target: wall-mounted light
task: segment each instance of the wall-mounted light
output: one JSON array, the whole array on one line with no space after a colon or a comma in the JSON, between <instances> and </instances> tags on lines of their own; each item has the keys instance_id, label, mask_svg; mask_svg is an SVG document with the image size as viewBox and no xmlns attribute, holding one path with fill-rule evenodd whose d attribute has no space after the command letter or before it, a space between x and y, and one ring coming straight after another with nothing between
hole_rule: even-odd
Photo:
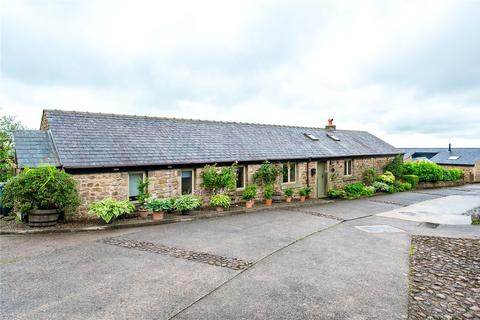
<instances>
[{"instance_id":1,"label":"wall-mounted light","mask_svg":"<svg viewBox=\"0 0 480 320\"><path fill-rule=\"evenodd\" d=\"M312 177L316 175L316 168L311 168L310 173Z\"/></svg>"}]
</instances>

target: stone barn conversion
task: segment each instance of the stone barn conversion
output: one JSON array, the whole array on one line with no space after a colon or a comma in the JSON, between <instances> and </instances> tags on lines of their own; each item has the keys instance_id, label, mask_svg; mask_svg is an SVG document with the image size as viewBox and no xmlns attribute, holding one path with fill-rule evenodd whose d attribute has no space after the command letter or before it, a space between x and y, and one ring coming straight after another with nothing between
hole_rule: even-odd
<instances>
[{"instance_id":1,"label":"stone barn conversion","mask_svg":"<svg viewBox=\"0 0 480 320\"><path fill-rule=\"evenodd\" d=\"M339 188L348 183L361 180L361 175L366 169L375 168L379 170L401 151L366 131L336 130L334 125L318 128L227 122L121 115L53 110L44 110L40 130L28 130L16 132L14 136L18 169L48 164L61 168L75 177L79 183L79 193L83 201L76 218L86 218L88 204L107 197L136 200L138 183L148 176L150 182L149 191L158 197L168 197L202 191L201 170L207 164L230 165L238 162L237 177L237 195L248 184L253 183L253 174L265 160L278 164L283 170L275 186L278 191L288 188L299 189L305 186L312 187L312 197L324 197L330 188Z\"/></svg>"}]
</instances>

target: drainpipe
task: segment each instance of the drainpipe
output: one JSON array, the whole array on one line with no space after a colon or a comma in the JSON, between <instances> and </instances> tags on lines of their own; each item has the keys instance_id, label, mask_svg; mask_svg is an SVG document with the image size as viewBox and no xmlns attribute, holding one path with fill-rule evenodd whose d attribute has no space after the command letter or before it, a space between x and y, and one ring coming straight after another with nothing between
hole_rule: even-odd
<instances>
[{"instance_id":1,"label":"drainpipe","mask_svg":"<svg viewBox=\"0 0 480 320\"><path fill-rule=\"evenodd\" d=\"M307 162L307 168L306 166L307 171L306 169L307 173L307 187L310 187L310 173L309 166L310 158Z\"/></svg>"}]
</instances>

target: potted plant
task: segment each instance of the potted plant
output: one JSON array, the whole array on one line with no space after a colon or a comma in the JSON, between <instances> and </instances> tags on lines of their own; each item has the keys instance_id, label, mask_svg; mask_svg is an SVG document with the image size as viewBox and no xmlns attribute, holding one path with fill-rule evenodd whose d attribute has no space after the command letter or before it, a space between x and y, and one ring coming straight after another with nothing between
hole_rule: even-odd
<instances>
[{"instance_id":1,"label":"potted plant","mask_svg":"<svg viewBox=\"0 0 480 320\"><path fill-rule=\"evenodd\" d=\"M306 198L307 194L307 189L305 188L301 188L299 191L300 198L300 202L304 202Z\"/></svg>"},{"instance_id":2,"label":"potted plant","mask_svg":"<svg viewBox=\"0 0 480 320\"><path fill-rule=\"evenodd\" d=\"M174 205L174 209L181 212L182 215L188 214L189 211L194 209L200 207L201 203L201 201L198 197L191 195L183 195L175 199Z\"/></svg>"},{"instance_id":3,"label":"potted plant","mask_svg":"<svg viewBox=\"0 0 480 320\"><path fill-rule=\"evenodd\" d=\"M214 194L216 195L212 195L210 199L210 204L215 207L216 207L216 210L220 212L230 207L231 203L231 197L226 194Z\"/></svg>"},{"instance_id":4,"label":"potted plant","mask_svg":"<svg viewBox=\"0 0 480 320\"><path fill-rule=\"evenodd\" d=\"M148 210L152 212L152 220L156 221L159 220L163 220L165 217L165 213L172 211L173 207L173 203L172 203L171 199L167 198L157 199L159 198L150 198L146 206Z\"/></svg>"},{"instance_id":5,"label":"potted plant","mask_svg":"<svg viewBox=\"0 0 480 320\"><path fill-rule=\"evenodd\" d=\"M143 181L139 182L138 186L137 187L139 193L137 197L138 202L139 204L139 208L138 210L140 214L140 217L145 218L149 217L148 216L148 211L146 207L147 201L150 197L150 193L148 191L149 181L146 177Z\"/></svg>"},{"instance_id":6,"label":"potted plant","mask_svg":"<svg viewBox=\"0 0 480 320\"><path fill-rule=\"evenodd\" d=\"M309 199L310 197L311 191L312 191L311 187L307 186L305 188L306 194L306 198Z\"/></svg>"},{"instance_id":7,"label":"potted plant","mask_svg":"<svg viewBox=\"0 0 480 320\"><path fill-rule=\"evenodd\" d=\"M292 200L293 193L294 193L292 188L286 188L284 192L286 197L285 201L288 203L290 203Z\"/></svg>"},{"instance_id":8,"label":"potted plant","mask_svg":"<svg viewBox=\"0 0 480 320\"><path fill-rule=\"evenodd\" d=\"M274 190L273 185L269 184L264 187L264 195L265 205L270 206L272 205L272 198Z\"/></svg>"},{"instance_id":9,"label":"potted plant","mask_svg":"<svg viewBox=\"0 0 480 320\"><path fill-rule=\"evenodd\" d=\"M46 166L32 169L26 168L19 174L8 181L3 190L2 201L5 207L14 208L20 213L28 213L29 226L52 226L56 224L60 213L67 214L74 211L79 206L79 198L77 192L76 181L68 174L63 171L51 166Z\"/></svg>"},{"instance_id":10,"label":"potted plant","mask_svg":"<svg viewBox=\"0 0 480 320\"><path fill-rule=\"evenodd\" d=\"M255 185L247 185L245 188L245 189L242 196L243 198L246 202L246 208L252 208L254 204L254 199L257 193L257 189Z\"/></svg>"},{"instance_id":11,"label":"potted plant","mask_svg":"<svg viewBox=\"0 0 480 320\"><path fill-rule=\"evenodd\" d=\"M111 198L106 198L96 202L91 203L89 206L89 214L95 215L103 220L107 224L111 222L120 217L133 213L135 210L135 206L128 200L115 200Z\"/></svg>"}]
</instances>

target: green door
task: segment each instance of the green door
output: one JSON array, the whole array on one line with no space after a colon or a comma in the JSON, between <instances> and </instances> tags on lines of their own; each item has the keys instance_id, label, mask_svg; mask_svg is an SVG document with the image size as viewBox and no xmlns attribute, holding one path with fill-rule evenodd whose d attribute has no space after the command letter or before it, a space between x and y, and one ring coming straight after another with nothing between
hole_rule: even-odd
<instances>
[{"instance_id":1,"label":"green door","mask_svg":"<svg viewBox=\"0 0 480 320\"><path fill-rule=\"evenodd\" d=\"M325 162L317 162L317 196L318 198L325 197L326 195L326 188L325 169Z\"/></svg>"}]
</instances>

